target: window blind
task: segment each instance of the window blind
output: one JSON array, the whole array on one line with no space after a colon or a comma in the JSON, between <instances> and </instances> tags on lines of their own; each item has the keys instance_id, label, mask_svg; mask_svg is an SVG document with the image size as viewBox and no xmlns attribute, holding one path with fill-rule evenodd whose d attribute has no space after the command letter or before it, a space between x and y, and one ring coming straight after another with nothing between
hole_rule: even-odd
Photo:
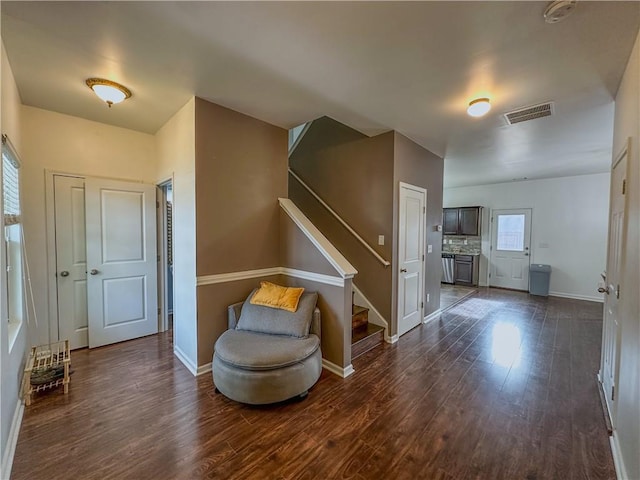
<instances>
[{"instance_id":1,"label":"window blind","mask_svg":"<svg viewBox=\"0 0 640 480\"><path fill-rule=\"evenodd\" d=\"M19 223L20 219L20 207L19 176L17 162L12 159L6 152L2 152L3 186L4 223L7 226Z\"/></svg>"}]
</instances>

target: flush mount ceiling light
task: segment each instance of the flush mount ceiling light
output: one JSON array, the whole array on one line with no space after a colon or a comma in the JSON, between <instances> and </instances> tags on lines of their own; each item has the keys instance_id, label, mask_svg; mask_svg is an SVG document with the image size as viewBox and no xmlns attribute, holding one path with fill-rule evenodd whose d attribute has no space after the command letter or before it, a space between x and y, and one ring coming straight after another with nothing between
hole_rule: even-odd
<instances>
[{"instance_id":1,"label":"flush mount ceiling light","mask_svg":"<svg viewBox=\"0 0 640 480\"><path fill-rule=\"evenodd\" d=\"M556 0L549 3L543 15L546 23L551 23L549 24L557 23L563 20L571 14L574 10L576 6L576 0Z\"/></svg>"},{"instance_id":2,"label":"flush mount ceiling light","mask_svg":"<svg viewBox=\"0 0 640 480\"><path fill-rule=\"evenodd\" d=\"M110 107L114 104L120 103L132 95L130 90L124 86L118 83L109 80L97 78L90 78L86 80L87 86L93 90L96 95Z\"/></svg>"},{"instance_id":3,"label":"flush mount ceiling light","mask_svg":"<svg viewBox=\"0 0 640 480\"><path fill-rule=\"evenodd\" d=\"M490 101L488 98L479 98L470 102L466 112L473 117L479 117L483 116L489 112L491 108Z\"/></svg>"}]
</instances>

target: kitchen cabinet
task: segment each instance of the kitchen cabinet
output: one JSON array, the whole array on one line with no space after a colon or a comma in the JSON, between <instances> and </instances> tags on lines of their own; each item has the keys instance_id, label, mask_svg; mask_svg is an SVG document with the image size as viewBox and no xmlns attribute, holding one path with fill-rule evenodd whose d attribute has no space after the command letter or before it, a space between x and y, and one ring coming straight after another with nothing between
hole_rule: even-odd
<instances>
[{"instance_id":1,"label":"kitchen cabinet","mask_svg":"<svg viewBox=\"0 0 640 480\"><path fill-rule=\"evenodd\" d=\"M479 267L478 255L467 255L455 254L455 266L454 283L457 284L474 286L478 285Z\"/></svg>"},{"instance_id":2,"label":"kitchen cabinet","mask_svg":"<svg viewBox=\"0 0 640 480\"><path fill-rule=\"evenodd\" d=\"M482 207L472 207L448 208L443 209L443 235L479 236L481 232L480 229L481 211Z\"/></svg>"},{"instance_id":3,"label":"kitchen cabinet","mask_svg":"<svg viewBox=\"0 0 640 480\"><path fill-rule=\"evenodd\" d=\"M444 208L443 211L443 235L457 235L458 229L458 219L459 209L455 208Z\"/></svg>"}]
</instances>

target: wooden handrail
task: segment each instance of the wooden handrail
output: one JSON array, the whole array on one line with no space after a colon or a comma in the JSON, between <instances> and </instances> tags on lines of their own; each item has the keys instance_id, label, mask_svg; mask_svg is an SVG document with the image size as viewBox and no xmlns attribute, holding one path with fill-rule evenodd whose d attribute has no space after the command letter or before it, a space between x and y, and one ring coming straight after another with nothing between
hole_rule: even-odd
<instances>
[{"instance_id":1,"label":"wooden handrail","mask_svg":"<svg viewBox=\"0 0 640 480\"><path fill-rule=\"evenodd\" d=\"M352 228L325 202L319 197L317 193L312 189L290 168L288 170L289 174L293 176L322 206L338 220L347 230L350 233L371 253L380 263L386 267L391 265L391 263L383 258Z\"/></svg>"}]
</instances>

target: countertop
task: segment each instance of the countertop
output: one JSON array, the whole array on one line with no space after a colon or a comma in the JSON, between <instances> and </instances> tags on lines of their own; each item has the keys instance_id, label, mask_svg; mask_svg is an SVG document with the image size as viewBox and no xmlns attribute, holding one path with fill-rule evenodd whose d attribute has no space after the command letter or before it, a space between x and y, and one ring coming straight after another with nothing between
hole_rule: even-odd
<instances>
[{"instance_id":1,"label":"countertop","mask_svg":"<svg viewBox=\"0 0 640 480\"><path fill-rule=\"evenodd\" d=\"M471 256L479 256L482 254L478 251L474 251L466 252L457 250L452 250L446 249L448 250L443 249L442 252L444 254L468 255Z\"/></svg>"}]
</instances>

